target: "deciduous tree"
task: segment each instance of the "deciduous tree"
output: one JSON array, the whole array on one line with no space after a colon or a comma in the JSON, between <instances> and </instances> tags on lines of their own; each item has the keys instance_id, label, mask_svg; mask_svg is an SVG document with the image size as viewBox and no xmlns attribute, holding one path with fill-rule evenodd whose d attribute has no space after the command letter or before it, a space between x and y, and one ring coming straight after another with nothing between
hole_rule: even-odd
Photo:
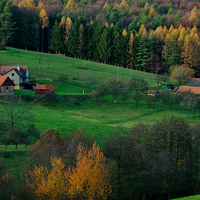
<instances>
[{"instance_id":1,"label":"deciduous tree","mask_svg":"<svg viewBox=\"0 0 200 200\"><path fill-rule=\"evenodd\" d=\"M183 66L175 66L171 72L170 75L172 78L176 79L179 84L180 85L181 85L183 81L187 81L188 80L192 77L194 72L193 71L193 70L187 67Z\"/></svg>"}]
</instances>

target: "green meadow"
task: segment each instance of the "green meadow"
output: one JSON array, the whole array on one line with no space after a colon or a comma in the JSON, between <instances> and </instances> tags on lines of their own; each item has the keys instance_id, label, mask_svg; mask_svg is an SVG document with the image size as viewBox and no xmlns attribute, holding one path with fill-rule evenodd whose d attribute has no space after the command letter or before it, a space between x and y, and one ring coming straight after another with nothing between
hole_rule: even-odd
<instances>
[{"instance_id":1,"label":"green meadow","mask_svg":"<svg viewBox=\"0 0 200 200\"><path fill-rule=\"evenodd\" d=\"M66 100L59 103L55 103L51 105L43 105L31 103L28 107L34 118L34 123L41 133L50 127L60 131L61 136L65 136L69 134L69 132L80 127L85 127L86 132L90 132L94 136L97 141L102 142L106 139L107 134L114 130L117 126L121 126L125 128L130 128L135 124L139 122L145 123L151 126L155 122L165 115L170 117L172 115L179 116L183 116L188 122L192 124L198 121L196 115L196 111L191 111L190 115L187 114L186 108L179 107L179 105L173 105L170 111L168 106L163 104L161 101L157 102L155 106L151 105L150 109L144 101L139 102L139 107L135 107L135 103L131 97L125 102L119 97L116 103L113 102L112 96L106 95L103 102L99 99L97 103L94 97L88 93L88 90L78 78L80 73L91 71L97 78L97 83L91 87L94 89L108 79L117 77L117 67L111 65L73 58L58 55L28 51L12 48L7 48L6 51L0 51L0 65L13 65L28 66L31 76L34 77L36 82L43 84L53 84L56 88L56 92L59 96L72 95L76 96L81 94L84 90L86 94L90 96L89 100L84 100L80 101L80 105L76 105ZM151 89L155 89L157 86L155 79L155 74L132 70L120 67L119 72L121 79L126 82L133 76L143 77L149 84ZM70 83L64 85L56 80L61 72L65 73L69 75ZM35 91L15 91L15 95L34 95ZM39 69L38 57L42 55L41 69ZM48 69L46 61L50 58L50 64ZM79 69L84 65L85 69ZM77 80L73 80L73 76L77 78Z\"/></svg>"}]
</instances>

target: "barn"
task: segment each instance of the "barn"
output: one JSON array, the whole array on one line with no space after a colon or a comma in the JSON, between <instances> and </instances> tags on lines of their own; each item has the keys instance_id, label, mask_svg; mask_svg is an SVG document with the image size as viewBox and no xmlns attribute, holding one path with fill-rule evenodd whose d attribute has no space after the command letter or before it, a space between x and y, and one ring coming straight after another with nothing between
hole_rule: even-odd
<instances>
[{"instance_id":1,"label":"barn","mask_svg":"<svg viewBox=\"0 0 200 200\"><path fill-rule=\"evenodd\" d=\"M49 93L54 94L55 93L55 89L57 89L52 85L36 85L35 90L37 95L38 93L39 95Z\"/></svg>"}]
</instances>

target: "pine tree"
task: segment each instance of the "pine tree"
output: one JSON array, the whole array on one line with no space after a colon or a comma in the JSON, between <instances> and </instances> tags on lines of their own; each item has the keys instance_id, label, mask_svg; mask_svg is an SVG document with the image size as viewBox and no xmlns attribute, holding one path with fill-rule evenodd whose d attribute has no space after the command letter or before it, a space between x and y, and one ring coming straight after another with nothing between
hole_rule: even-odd
<instances>
[{"instance_id":1,"label":"pine tree","mask_svg":"<svg viewBox=\"0 0 200 200\"><path fill-rule=\"evenodd\" d=\"M71 31L70 34L70 39L68 45L68 49L70 53L76 57L78 53L79 39L79 28L81 23L84 23L84 21L82 17L80 17L76 22L75 20L74 26L73 26Z\"/></svg>"},{"instance_id":2,"label":"pine tree","mask_svg":"<svg viewBox=\"0 0 200 200\"><path fill-rule=\"evenodd\" d=\"M64 49L64 40L61 29L57 21L58 20L56 20L51 33L51 37L52 39L50 41L50 49L51 49L56 52L56 54Z\"/></svg>"},{"instance_id":3,"label":"pine tree","mask_svg":"<svg viewBox=\"0 0 200 200\"><path fill-rule=\"evenodd\" d=\"M173 21L174 19L174 22L177 22L181 20L182 18L182 16L179 11L178 11L174 17Z\"/></svg>"},{"instance_id":4,"label":"pine tree","mask_svg":"<svg viewBox=\"0 0 200 200\"><path fill-rule=\"evenodd\" d=\"M22 16L20 22L20 35L19 33L21 40L21 44L26 47L24 48L27 49L27 47L30 47L34 45L34 40L33 42L34 36L34 32L33 27L31 21L31 19L28 13L29 12L25 12Z\"/></svg>"},{"instance_id":5,"label":"pine tree","mask_svg":"<svg viewBox=\"0 0 200 200\"><path fill-rule=\"evenodd\" d=\"M10 41L14 32L16 29L14 27L15 23L12 22L12 13L10 8L10 4L8 3L7 2L4 8L3 7L3 11L0 15L0 40L2 43L6 43Z\"/></svg>"},{"instance_id":6,"label":"pine tree","mask_svg":"<svg viewBox=\"0 0 200 200\"><path fill-rule=\"evenodd\" d=\"M142 36L139 41L138 46L137 61L138 62L137 67L140 69L147 69L148 65L149 62L148 62L150 58L149 45L148 39L144 36Z\"/></svg>"},{"instance_id":7,"label":"pine tree","mask_svg":"<svg viewBox=\"0 0 200 200\"><path fill-rule=\"evenodd\" d=\"M97 47L99 54L99 58L104 61L108 61L111 55L110 37L109 39L108 35L107 30L106 27L100 37L99 43L98 43Z\"/></svg>"},{"instance_id":8,"label":"pine tree","mask_svg":"<svg viewBox=\"0 0 200 200\"><path fill-rule=\"evenodd\" d=\"M84 28L82 22L79 27L79 40L78 53L80 57L81 55L82 59L85 55L85 33Z\"/></svg>"},{"instance_id":9,"label":"pine tree","mask_svg":"<svg viewBox=\"0 0 200 200\"><path fill-rule=\"evenodd\" d=\"M167 44L166 49L167 56L166 60L166 64L170 67L170 66L179 65L180 63L180 49L178 45L178 43L174 35L173 35L171 39Z\"/></svg>"}]
</instances>

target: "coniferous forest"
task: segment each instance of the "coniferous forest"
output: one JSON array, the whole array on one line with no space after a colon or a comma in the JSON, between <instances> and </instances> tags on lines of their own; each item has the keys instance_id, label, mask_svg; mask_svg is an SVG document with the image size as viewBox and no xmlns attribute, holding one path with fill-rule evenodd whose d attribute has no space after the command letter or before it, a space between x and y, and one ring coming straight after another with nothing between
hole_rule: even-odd
<instances>
[{"instance_id":1,"label":"coniferous forest","mask_svg":"<svg viewBox=\"0 0 200 200\"><path fill-rule=\"evenodd\" d=\"M193 70L195 76L199 76L199 42L200 2L182 1L154 1L142 0L144 1L124 0L83 1L77 0L45 0L41 1L33 0L13 0L15 1L2 0L0 6L0 18L1 22L0 35L1 41L9 46L42 52L57 53L78 58L91 60L149 72L162 74L168 73L171 67L178 65L184 65Z\"/></svg>"}]
</instances>

